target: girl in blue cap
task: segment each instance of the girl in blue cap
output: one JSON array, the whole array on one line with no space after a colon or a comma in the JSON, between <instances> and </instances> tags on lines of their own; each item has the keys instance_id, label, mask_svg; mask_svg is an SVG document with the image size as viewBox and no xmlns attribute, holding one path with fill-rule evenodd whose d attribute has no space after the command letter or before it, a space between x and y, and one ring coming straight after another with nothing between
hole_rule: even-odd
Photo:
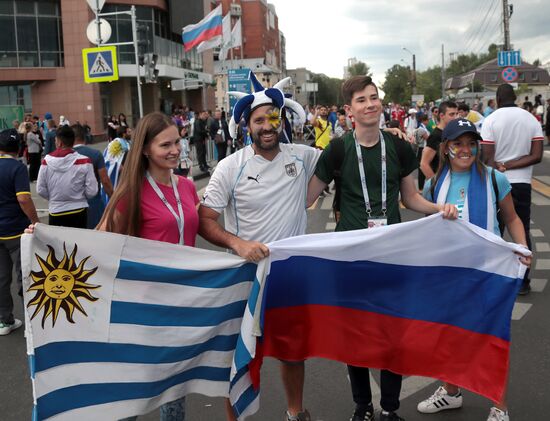
<instances>
[{"instance_id":1,"label":"girl in blue cap","mask_svg":"<svg viewBox=\"0 0 550 421\"><path fill-rule=\"evenodd\" d=\"M450 203L455 205L460 213L458 217L501 236L497 219L497 213L506 226L514 241L528 248L522 223L515 211L511 194L511 186L504 174L481 163L479 144L481 137L473 123L465 119L455 119L448 124L442 134L443 141L440 148L440 164L435 176L426 182L423 192L424 197L436 203ZM418 404L417 408L420 413L434 413L449 409L461 408L463 399L460 389L456 385L444 383L427 399ZM492 407L487 421L510 421L504 399ZM519 255L520 262L527 266L531 265L531 256Z\"/></svg>"}]
</instances>

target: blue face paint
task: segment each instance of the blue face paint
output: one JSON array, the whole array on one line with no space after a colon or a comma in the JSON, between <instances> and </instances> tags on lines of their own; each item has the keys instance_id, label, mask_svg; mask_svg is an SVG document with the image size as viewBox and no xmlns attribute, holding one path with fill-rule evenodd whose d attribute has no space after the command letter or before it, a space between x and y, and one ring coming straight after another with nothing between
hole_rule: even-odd
<instances>
[{"instance_id":1,"label":"blue face paint","mask_svg":"<svg viewBox=\"0 0 550 421\"><path fill-rule=\"evenodd\" d=\"M475 157L477 154L478 150L477 145L476 147L472 147L471 150L472 157L473 156Z\"/></svg>"}]
</instances>

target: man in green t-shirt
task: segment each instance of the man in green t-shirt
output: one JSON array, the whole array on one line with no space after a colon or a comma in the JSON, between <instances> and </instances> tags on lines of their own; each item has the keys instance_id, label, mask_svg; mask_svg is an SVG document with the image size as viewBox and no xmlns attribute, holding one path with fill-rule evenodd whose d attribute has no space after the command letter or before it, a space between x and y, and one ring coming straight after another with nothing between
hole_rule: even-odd
<instances>
[{"instance_id":1,"label":"man in green t-shirt","mask_svg":"<svg viewBox=\"0 0 550 421\"><path fill-rule=\"evenodd\" d=\"M399 211L399 194L405 207L424 214L431 214L442 211L444 217L454 219L458 216L454 205L438 205L427 201L417 191L412 174L417 167L417 161L410 144L390 134L379 130L379 123L382 107L377 88L369 76L357 76L349 79L342 85L342 90L346 111L353 116L356 130L343 136L344 155L340 168L341 191L340 204L340 217L335 230L340 231L361 229L397 223L401 222ZM351 421L374 421L374 415L370 385L369 368L348 366L353 397L356 407ZM402 380L402 376L383 369L381 375L381 421L402 421L395 411L399 408L399 398ZM334 178L335 160L332 154L335 147L334 139L324 151L318 162L315 174L309 182L307 200L309 206L314 202L322 191Z\"/></svg>"}]
</instances>

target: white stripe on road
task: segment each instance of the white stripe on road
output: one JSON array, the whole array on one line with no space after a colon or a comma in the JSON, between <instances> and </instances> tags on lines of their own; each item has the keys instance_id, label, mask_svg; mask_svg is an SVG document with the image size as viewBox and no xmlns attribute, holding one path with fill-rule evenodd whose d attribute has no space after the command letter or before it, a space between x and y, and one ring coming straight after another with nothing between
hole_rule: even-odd
<instances>
[{"instance_id":1,"label":"white stripe on road","mask_svg":"<svg viewBox=\"0 0 550 421\"><path fill-rule=\"evenodd\" d=\"M531 236L534 237L544 237L544 234L542 230L538 229L531 229L530 232Z\"/></svg>"},{"instance_id":2,"label":"white stripe on road","mask_svg":"<svg viewBox=\"0 0 550 421\"><path fill-rule=\"evenodd\" d=\"M547 242L541 242L535 244L536 252L550 252L550 244Z\"/></svg>"},{"instance_id":3,"label":"white stripe on road","mask_svg":"<svg viewBox=\"0 0 550 421\"><path fill-rule=\"evenodd\" d=\"M517 320L515 321L522 319L532 306L532 304L528 303L522 303L516 302L514 305L512 315L512 320Z\"/></svg>"},{"instance_id":4,"label":"white stripe on road","mask_svg":"<svg viewBox=\"0 0 550 421\"><path fill-rule=\"evenodd\" d=\"M332 198L330 197L324 197L321 206L322 211L323 210L331 210L332 208Z\"/></svg>"},{"instance_id":5,"label":"white stripe on road","mask_svg":"<svg viewBox=\"0 0 550 421\"><path fill-rule=\"evenodd\" d=\"M532 203L539 206L549 206L550 204L550 199L540 194L533 190L532 193Z\"/></svg>"},{"instance_id":6,"label":"white stripe on road","mask_svg":"<svg viewBox=\"0 0 550 421\"><path fill-rule=\"evenodd\" d=\"M535 270L550 270L550 259L537 259L536 262L536 266Z\"/></svg>"},{"instance_id":7,"label":"white stripe on road","mask_svg":"<svg viewBox=\"0 0 550 421\"><path fill-rule=\"evenodd\" d=\"M531 290L534 292L543 292L547 284L548 280L546 279L531 279Z\"/></svg>"},{"instance_id":8,"label":"white stripe on road","mask_svg":"<svg viewBox=\"0 0 550 421\"><path fill-rule=\"evenodd\" d=\"M336 226L336 222L328 222L325 227L325 230L331 232L335 230Z\"/></svg>"},{"instance_id":9,"label":"white stripe on road","mask_svg":"<svg viewBox=\"0 0 550 421\"><path fill-rule=\"evenodd\" d=\"M550 176L536 176L534 178L540 181L545 184L550 185Z\"/></svg>"}]
</instances>

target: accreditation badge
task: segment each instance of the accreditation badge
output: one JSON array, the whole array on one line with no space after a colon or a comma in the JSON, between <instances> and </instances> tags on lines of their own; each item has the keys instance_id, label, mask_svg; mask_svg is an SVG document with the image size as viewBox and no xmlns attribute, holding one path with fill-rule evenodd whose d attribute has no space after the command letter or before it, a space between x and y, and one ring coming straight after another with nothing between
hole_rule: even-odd
<instances>
[{"instance_id":1,"label":"accreditation badge","mask_svg":"<svg viewBox=\"0 0 550 421\"><path fill-rule=\"evenodd\" d=\"M383 217L379 218L368 218L368 221L367 228L375 228L385 226L387 226L387 218Z\"/></svg>"}]
</instances>

